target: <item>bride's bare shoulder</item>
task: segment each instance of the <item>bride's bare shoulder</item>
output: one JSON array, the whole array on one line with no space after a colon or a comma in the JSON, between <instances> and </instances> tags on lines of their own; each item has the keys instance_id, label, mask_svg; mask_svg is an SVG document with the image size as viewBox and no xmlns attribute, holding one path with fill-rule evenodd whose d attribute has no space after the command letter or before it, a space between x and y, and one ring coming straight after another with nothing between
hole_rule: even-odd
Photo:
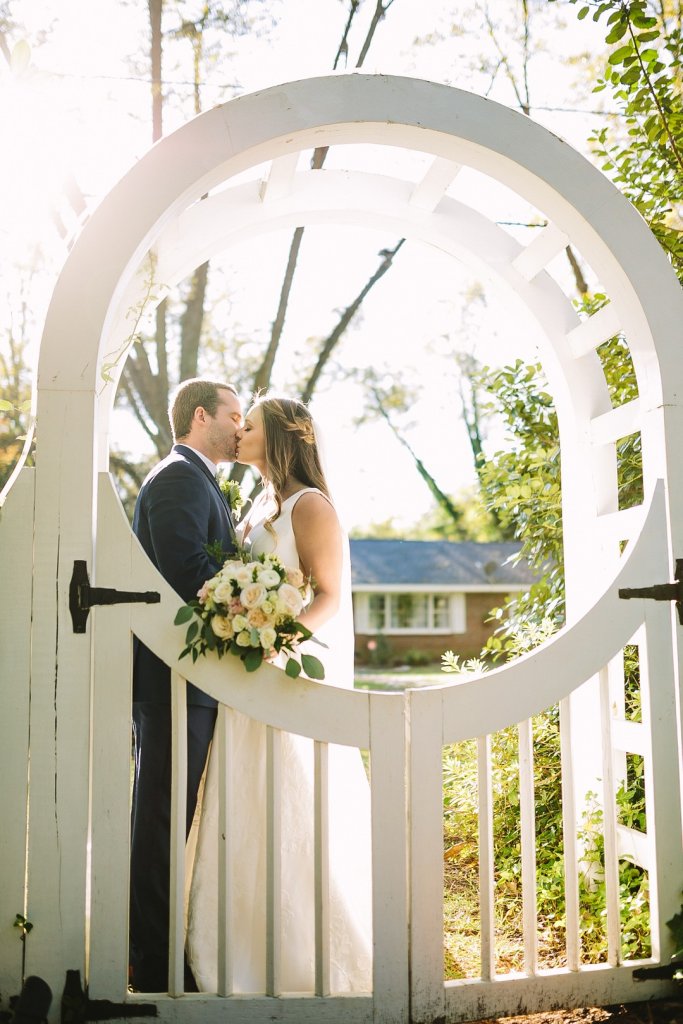
<instances>
[{"instance_id":1,"label":"bride's bare shoulder","mask_svg":"<svg viewBox=\"0 0 683 1024\"><path fill-rule=\"evenodd\" d=\"M297 499L292 512L292 520L294 525L304 528L315 525L320 526L330 526L338 523L337 513L331 501L319 491L305 490Z\"/></svg>"}]
</instances>

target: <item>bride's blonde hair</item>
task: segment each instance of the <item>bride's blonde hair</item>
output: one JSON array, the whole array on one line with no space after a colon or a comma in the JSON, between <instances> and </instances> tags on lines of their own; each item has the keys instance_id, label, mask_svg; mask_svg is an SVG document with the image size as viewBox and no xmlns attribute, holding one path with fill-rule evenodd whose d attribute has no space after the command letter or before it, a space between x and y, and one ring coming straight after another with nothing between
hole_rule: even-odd
<instances>
[{"instance_id":1,"label":"bride's blonde hair","mask_svg":"<svg viewBox=\"0 0 683 1024\"><path fill-rule=\"evenodd\" d=\"M329 490L322 467L311 414L303 403L294 399L264 396L256 399L253 405L261 410L265 441L266 479L272 490L277 507L276 512L271 518L275 519L280 514L283 491L288 478L293 477L306 486L317 488L329 498Z\"/></svg>"}]
</instances>

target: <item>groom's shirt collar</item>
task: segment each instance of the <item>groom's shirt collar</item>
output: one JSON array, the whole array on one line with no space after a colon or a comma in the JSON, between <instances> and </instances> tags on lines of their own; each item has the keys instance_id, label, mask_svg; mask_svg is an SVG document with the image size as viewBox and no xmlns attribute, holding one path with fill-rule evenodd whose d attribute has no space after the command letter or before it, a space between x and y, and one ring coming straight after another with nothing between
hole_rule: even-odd
<instances>
[{"instance_id":1,"label":"groom's shirt collar","mask_svg":"<svg viewBox=\"0 0 683 1024\"><path fill-rule=\"evenodd\" d=\"M217 472L217 465L201 452L192 446L184 442L179 442L180 445L189 449L197 455L207 467L214 478Z\"/></svg>"}]
</instances>

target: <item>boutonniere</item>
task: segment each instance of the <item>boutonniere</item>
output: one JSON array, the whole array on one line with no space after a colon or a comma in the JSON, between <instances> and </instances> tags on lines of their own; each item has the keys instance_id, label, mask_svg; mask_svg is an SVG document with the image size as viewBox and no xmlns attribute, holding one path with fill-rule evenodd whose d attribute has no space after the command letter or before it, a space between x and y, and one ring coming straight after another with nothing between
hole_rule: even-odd
<instances>
[{"instance_id":1,"label":"boutonniere","mask_svg":"<svg viewBox=\"0 0 683 1024\"><path fill-rule=\"evenodd\" d=\"M238 515L244 504L244 498L240 484L236 481L230 479L219 470L218 479L218 483L221 491L226 499L231 510L234 514Z\"/></svg>"}]
</instances>

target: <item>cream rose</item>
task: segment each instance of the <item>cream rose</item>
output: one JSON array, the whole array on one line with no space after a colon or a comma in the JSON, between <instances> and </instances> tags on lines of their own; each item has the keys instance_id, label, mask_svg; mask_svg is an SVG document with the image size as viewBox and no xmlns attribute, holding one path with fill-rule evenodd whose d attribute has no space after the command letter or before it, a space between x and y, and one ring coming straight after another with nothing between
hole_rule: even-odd
<instances>
[{"instance_id":1,"label":"cream rose","mask_svg":"<svg viewBox=\"0 0 683 1024\"><path fill-rule=\"evenodd\" d=\"M303 610L303 600L298 590L290 584L285 583L280 586L278 593L278 607L285 613L295 617Z\"/></svg>"},{"instance_id":2,"label":"cream rose","mask_svg":"<svg viewBox=\"0 0 683 1024\"><path fill-rule=\"evenodd\" d=\"M260 607L264 614L269 618L275 614L276 610L276 602L270 597L269 597L261 603Z\"/></svg>"},{"instance_id":3,"label":"cream rose","mask_svg":"<svg viewBox=\"0 0 683 1024\"><path fill-rule=\"evenodd\" d=\"M215 588L213 594L214 600L219 603L227 605L232 598L232 594L233 586L231 582L224 579L221 580Z\"/></svg>"},{"instance_id":4,"label":"cream rose","mask_svg":"<svg viewBox=\"0 0 683 1024\"><path fill-rule=\"evenodd\" d=\"M216 615L211 619L211 627L215 635L222 639L230 639L233 635L233 627L229 619L224 616Z\"/></svg>"},{"instance_id":5,"label":"cream rose","mask_svg":"<svg viewBox=\"0 0 683 1024\"><path fill-rule=\"evenodd\" d=\"M241 592L240 599L245 608L250 609L260 606L267 596L267 592L265 586L261 583L256 582L248 585Z\"/></svg>"},{"instance_id":6,"label":"cream rose","mask_svg":"<svg viewBox=\"0 0 683 1024\"><path fill-rule=\"evenodd\" d=\"M236 638L236 642L238 646L243 647L249 647L251 644L251 636L249 630L243 630L237 634Z\"/></svg>"},{"instance_id":7,"label":"cream rose","mask_svg":"<svg viewBox=\"0 0 683 1024\"><path fill-rule=\"evenodd\" d=\"M273 646L277 637L276 630L269 626L265 626L259 630L259 638L261 646L266 650L270 650Z\"/></svg>"},{"instance_id":8,"label":"cream rose","mask_svg":"<svg viewBox=\"0 0 683 1024\"><path fill-rule=\"evenodd\" d=\"M239 633L243 631L248 629L248 623L246 617L242 615L236 615L234 618L232 623L235 633Z\"/></svg>"},{"instance_id":9,"label":"cream rose","mask_svg":"<svg viewBox=\"0 0 683 1024\"><path fill-rule=\"evenodd\" d=\"M260 628L266 626L268 623L268 618L261 607L253 608L248 612L247 619L249 626L253 628Z\"/></svg>"},{"instance_id":10,"label":"cream rose","mask_svg":"<svg viewBox=\"0 0 683 1024\"><path fill-rule=\"evenodd\" d=\"M289 568L286 573L286 579L287 583L297 588L303 587L304 577L300 569L296 568Z\"/></svg>"}]
</instances>

